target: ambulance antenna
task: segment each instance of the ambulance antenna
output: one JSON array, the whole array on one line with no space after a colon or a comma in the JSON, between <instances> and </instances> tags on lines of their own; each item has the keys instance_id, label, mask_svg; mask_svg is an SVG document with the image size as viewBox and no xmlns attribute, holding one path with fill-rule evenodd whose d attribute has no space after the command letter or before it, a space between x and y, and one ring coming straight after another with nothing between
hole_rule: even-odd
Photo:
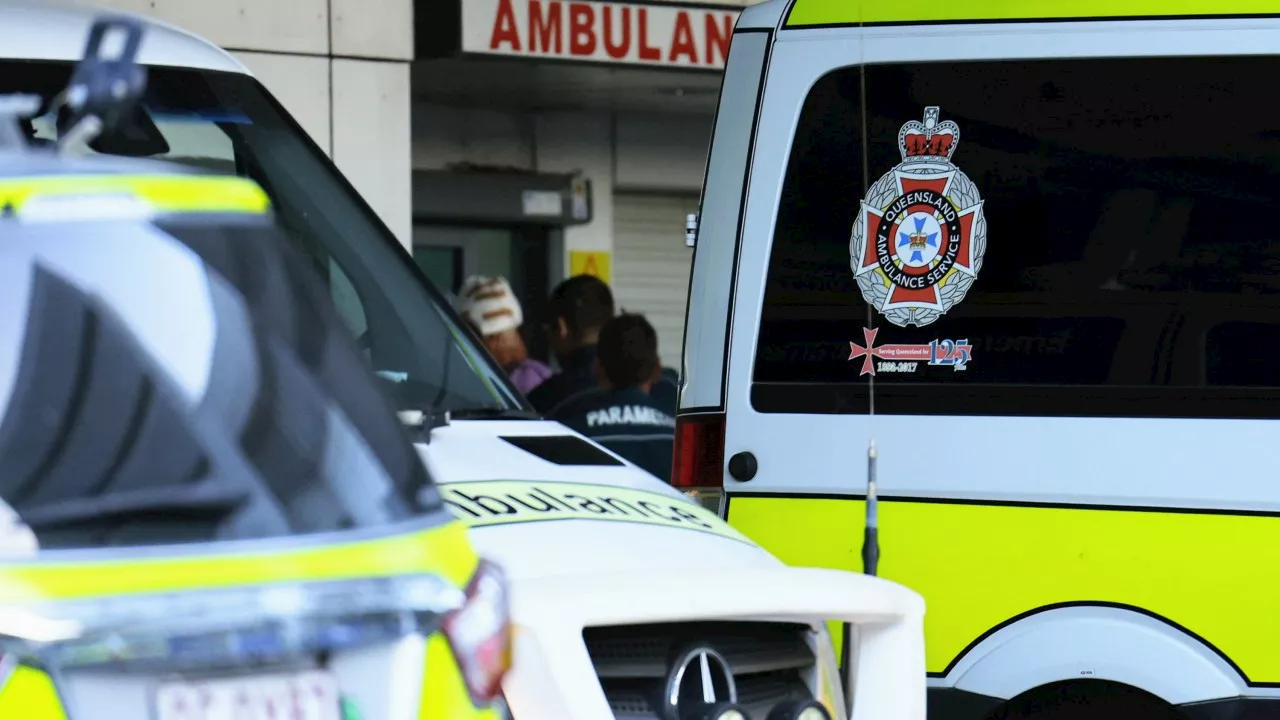
<instances>
[{"instance_id":1,"label":"ambulance antenna","mask_svg":"<svg viewBox=\"0 0 1280 720\"><path fill-rule=\"evenodd\" d=\"M874 435L869 442L867 458L867 471L868 475L867 486L864 535L862 551L863 569L864 574L876 576L879 557L878 528L878 506L876 476L877 453Z\"/></svg>"},{"instance_id":2,"label":"ambulance antenna","mask_svg":"<svg viewBox=\"0 0 1280 720\"><path fill-rule=\"evenodd\" d=\"M875 375L874 370L868 375L868 400L869 404L868 427L869 442L867 456L867 486L865 502L865 517L862 552L864 574L876 577L879 557L878 526L878 507L876 474L877 454L875 438ZM841 648L839 660L842 690L846 700L851 697L852 688L850 687L853 637L855 631L851 622L844 622L841 626ZM870 188L870 171L868 159L867 145L870 132L866 113L862 113L862 162L863 188ZM866 71L860 73L860 96L862 107L866 107L867 98L866 85ZM873 312L869 303L866 308L865 327L872 328ZM866 351L870 354L872 350L870 339ZM874 356L870 356L867 361L874 362Z\"/></svg>"},{"instance_id":3,"label":"ambulance antenna","mask_svg":"<svg viewBox=\"0 0 1280 720\"><path fill-rule=\"evenodd\" d=\"M868 377L868 401L869 405L868 426L869 443L867 453L867 479L865 505L865 519L862 551L863 569L864 574L876 577L880 552L878 537L877 458L875 435L875 396L876 378L874 367ZM870 170L866 145L868 141L870 129L867 120L866 113L862 113L862 139L863 145L862 160L863 182L864 187L870 187ZM860 75L860 100L862 107L866 107L866 75L863 71ZM866 307L866 327L872 327L874 316L870 303ZM871 342L868 339L868 361L873 361Z\"/></svg>"}]
</instances>

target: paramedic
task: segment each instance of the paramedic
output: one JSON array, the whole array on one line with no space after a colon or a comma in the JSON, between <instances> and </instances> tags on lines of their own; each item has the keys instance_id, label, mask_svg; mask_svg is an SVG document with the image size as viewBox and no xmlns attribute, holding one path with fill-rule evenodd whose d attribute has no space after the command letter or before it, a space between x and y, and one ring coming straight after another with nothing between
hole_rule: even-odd
<instances>
[{"instance_id":1,"label":"paramedic","mask_svg":"<svg viewBox=\"0 0 1280 720\"><path fill-rule=\"evenodd\" d=\"M578 275L561 282L553 291L549 301L549 323L546 328L548 339L561 370L527 397L539 412L549 415L565 400L585 390L597 388L595 367L597 339L601 328L615 315L614 298L608 285L595 276ZM677 388L673 372L663 368L661 377L652 389L652 396L669 415L675 415Z\"/></svg>"},{"instance_id":2,"label":"paramedic","mask_svg":"<svg viewBox=\"0 0 1280 720\"><path fill-rule=\"evenodd\" d=\"M459 293L458 304L459 312L480 338L489 352L521 392L527 394L551 376L551 369L537 360L529 357L527 347L520 331L523 321L522 309L509 284L504 277L477 276L467 277Z\"/></svg>"},{"instance_id":3,"label":"paramedic","mask_svg":"<svg viewBox=\"0 0 1280 720\"><path fill-rule=\"evenodd\" d=\"M599 333L594 370L599 389L585 391L564 401L549 417L591 438L643 469L665 481L670 482L675 420L651 394L652 388L661 381L662 369L657 350L657 335L651 324L641 315L623 314L610 321Z\"/></svg>"},{"instance_id":4,"label":"paramedic","mask_svg":"<svg viewBox=\"0 0 1280 720\"><path fill-rule=\"evenodd\" d=\"M577 275L564 280L554 289L549 300L547 333L550 346L561 368L527 397L539 413L548 414L569 397L596 387L595 370L596 344L601 328L614 316L614 301L608 285L598 278L588 275Z\"/></svg>"}]
</instances>

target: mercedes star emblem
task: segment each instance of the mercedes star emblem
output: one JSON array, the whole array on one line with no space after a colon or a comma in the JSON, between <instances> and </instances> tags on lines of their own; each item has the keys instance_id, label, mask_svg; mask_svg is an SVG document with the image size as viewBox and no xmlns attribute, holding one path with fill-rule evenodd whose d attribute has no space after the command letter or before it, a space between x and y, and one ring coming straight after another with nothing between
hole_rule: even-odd
<instances>
[{"instance_id":1,"label":"mercedes star emblem","mask_svg":"<svg viewBox=\"0 0 1280 720\"><path fill-rule=\"evenodd\" d=\"M667 678L665 696L665 713L668 720L683 720L684 716L701 707L724 702L737 703L737 691L732 672L726 660L710 647L696 646L678 655Z\"/></svg>"}]
</instances>

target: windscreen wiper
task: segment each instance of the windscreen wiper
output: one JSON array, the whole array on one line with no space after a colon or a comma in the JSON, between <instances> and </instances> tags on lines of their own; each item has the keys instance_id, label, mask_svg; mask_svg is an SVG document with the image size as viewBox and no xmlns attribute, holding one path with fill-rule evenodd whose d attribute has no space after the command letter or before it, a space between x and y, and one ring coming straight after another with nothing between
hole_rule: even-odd
<instances>
[{"instance_id":1,"label":"windscreen wiper","mask_svg":"<svg viewBox=\"0 0 1280 720\"><path fill-rule=\"evenodd\" d=\"M500 419L523 420L542 420L542 416L536 412L499 406L478 406L450 410L450 415L456 419Z\"/></svg>"},{"instance_id":2,"label":"windscreen wiper","mask_svg":"<svg viewBox=\"0 0 1280 720\"><path fill-rule=\"evenodd\" d=\"M445 409L437 407L428 407L424 409L401 409L397 413L402 423L412 431L412 442L430 444L432 431L438 428L447 427L453 419L474 420L542 420L542 416L534 412L498 406L478 406L458 409Z\"/></svg>"},{"instance_id":3,"label":"windscreen wiper","mask_svg":"<svg viewBox=\"0 0 1280 720\"><path fill-rule=\"evenodd\" d=\"M447 427L450 423L450 411L436 408L427 407L427 409L403 408L397 411L397 415L403 425L414 431L413 442L430 443L431 432L435 429L442 427Z\"/></svg>"}]
</instances>

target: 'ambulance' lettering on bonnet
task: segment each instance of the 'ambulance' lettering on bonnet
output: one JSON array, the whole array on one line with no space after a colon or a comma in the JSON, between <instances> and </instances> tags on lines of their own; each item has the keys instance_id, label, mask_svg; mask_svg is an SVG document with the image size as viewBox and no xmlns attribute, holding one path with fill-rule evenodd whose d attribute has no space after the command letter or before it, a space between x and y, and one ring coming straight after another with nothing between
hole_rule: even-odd
<instances>
[{"instance_id":1,"label":"'ambulance' lettering on bonnet","mask_svg":"<svg viewBox=\"0 0 1280 720\"><path fill-rule=\"evenodd\" d=\"M544 482L491 480L442 483L439 487L443 501L460 521L474 528L553 521L599 521L667 527L707 533L752 544L747 538L709 511L691 502L656 492L627 487L553 481Z\"/></svg>"},{"instance_id":2,"label":"'ambulance' lettering on bonnet","mask_svg":"<svg viewBox=\"0 0 1280 720\"><path fill-rule=\"evenodd\" d=\"M738 11L683 7L678 5L640 5L582 0L465 0L462 4L462 52L530 56L599 62L723 69Z\"/></svg>"}]
</instances>

